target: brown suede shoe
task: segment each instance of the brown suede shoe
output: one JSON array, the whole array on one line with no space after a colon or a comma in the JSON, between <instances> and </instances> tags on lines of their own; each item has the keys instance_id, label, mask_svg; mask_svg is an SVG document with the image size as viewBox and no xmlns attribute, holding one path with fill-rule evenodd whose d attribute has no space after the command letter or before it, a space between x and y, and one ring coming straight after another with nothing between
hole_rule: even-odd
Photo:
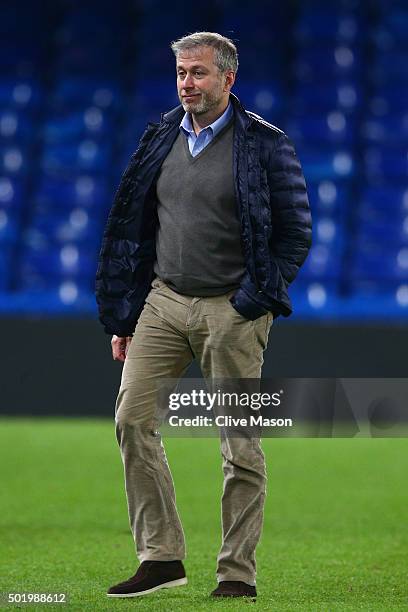
<instances>
[{"instance_id":1,"label":"brown suede shoe","mask_svg":"<svg viewBox=\"0 0 408 612\"><path fill-rule=\"evenodd\" d=\"M221 581L216 589L211 593L211 597L247 597L256 598L257 596L256 588L241 581Z\"/></svg>"},{"instance_id":2,"label":"brown suede shoe","mask_svg":"<svg viewBox=\"0 0 408 612\"><path fill-rule=\"evenodd\" d=\"M139 567L135 575L125 581L110 588L107 593L107 597L135 597L149 594L163 588L170 588L187 584L187 579L182 561L144 561Z\"/></svg>"}]
</instances>

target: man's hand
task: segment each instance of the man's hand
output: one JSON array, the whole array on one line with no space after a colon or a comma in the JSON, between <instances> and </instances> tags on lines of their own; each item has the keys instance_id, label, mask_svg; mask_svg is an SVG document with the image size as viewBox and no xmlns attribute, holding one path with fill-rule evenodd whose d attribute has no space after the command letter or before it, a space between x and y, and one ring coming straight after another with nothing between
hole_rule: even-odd
<instances>
[{"instance_id":1,"label":"man's hand","mask_svg":"<svg viewBox=\"0 0 408 612\"><path fill-rule=\"evenodd\" d=\"M114 360L118 360L124 362L126 358L129 347L133 337L119 337L114 334L111 341L112 351L112 355Z\"/></svg>"}]
</instances>

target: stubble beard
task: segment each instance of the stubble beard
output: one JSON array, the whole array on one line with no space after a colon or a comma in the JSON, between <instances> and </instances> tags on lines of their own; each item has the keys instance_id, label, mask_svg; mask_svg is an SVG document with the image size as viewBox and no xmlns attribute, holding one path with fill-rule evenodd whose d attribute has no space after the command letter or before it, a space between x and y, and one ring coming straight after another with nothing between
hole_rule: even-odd
<instances>
[{"instance_id":1,"label":"stubble beard","mask_svg":"<svg viewBox=\"0 0 408 612\"><path fill-rule=\"evenodd\" d=\"M215 108L219 105L222 99L222 88L221 83L219 87L216 91L212 92L205 92L201 93L201 99L197 102L191 102L187 103L179 96L182 105L185 112L192 113L196 115L202 115Z\"/></svg>"}]
</instances>

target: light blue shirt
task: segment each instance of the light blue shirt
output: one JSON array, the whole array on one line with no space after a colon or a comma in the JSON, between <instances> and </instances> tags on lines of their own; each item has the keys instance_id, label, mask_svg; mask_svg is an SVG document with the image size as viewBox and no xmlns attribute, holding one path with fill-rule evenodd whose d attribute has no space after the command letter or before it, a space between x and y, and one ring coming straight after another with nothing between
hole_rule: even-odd
<instances>
[{"instance_id":1,"label":"light blue shirt","mask_svg":"<svg viewBox=\"0 0 408 612\"><path fill-rule=\"evenodd\" d=\"M192 126L190 114L186 112L180 124L180 130L186 134L191 155L194 157L200 153L213 139L216 135L228 122L233 114L233 110L231 102L230 102L222 115L210 125L202 129L197 136Z\"/></svg>"}]
</instances>

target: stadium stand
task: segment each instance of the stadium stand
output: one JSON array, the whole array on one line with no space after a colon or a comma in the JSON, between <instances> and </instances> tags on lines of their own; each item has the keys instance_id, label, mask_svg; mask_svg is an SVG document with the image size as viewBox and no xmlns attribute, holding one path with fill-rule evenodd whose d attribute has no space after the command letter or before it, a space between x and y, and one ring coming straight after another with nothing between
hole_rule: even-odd
<instances>
[{"instance_id":1,"label":"stadium stand","mask_svg":"<svg viewBox=\"0 0 408 612\"><path fill-rule=\"evenodd\" d=\"M313 247L292 292L296 318L347 319L407 318L408 314L408 191L407 168L408 117L406 102L408 98L408 7L405 2L379 0L291 1L271 10L271 3L260 0L248 11L248 2L227 0L209 1L199 14L178 0L167 6L155 0L91 1L82 4L69 0L24 3L25 20L17 19L15 2L5 0L0 7L0 313L76 314L96 315L93 287L96 263L103 228L118 181L147 121L158 121L162 112L177 105L173 57L168 43L185 33L201 29L216 30L236 40L241 59L235 91L246 107L285 130L295 145L306 175L314 221Z\"/></svg>"}]
</instances>

